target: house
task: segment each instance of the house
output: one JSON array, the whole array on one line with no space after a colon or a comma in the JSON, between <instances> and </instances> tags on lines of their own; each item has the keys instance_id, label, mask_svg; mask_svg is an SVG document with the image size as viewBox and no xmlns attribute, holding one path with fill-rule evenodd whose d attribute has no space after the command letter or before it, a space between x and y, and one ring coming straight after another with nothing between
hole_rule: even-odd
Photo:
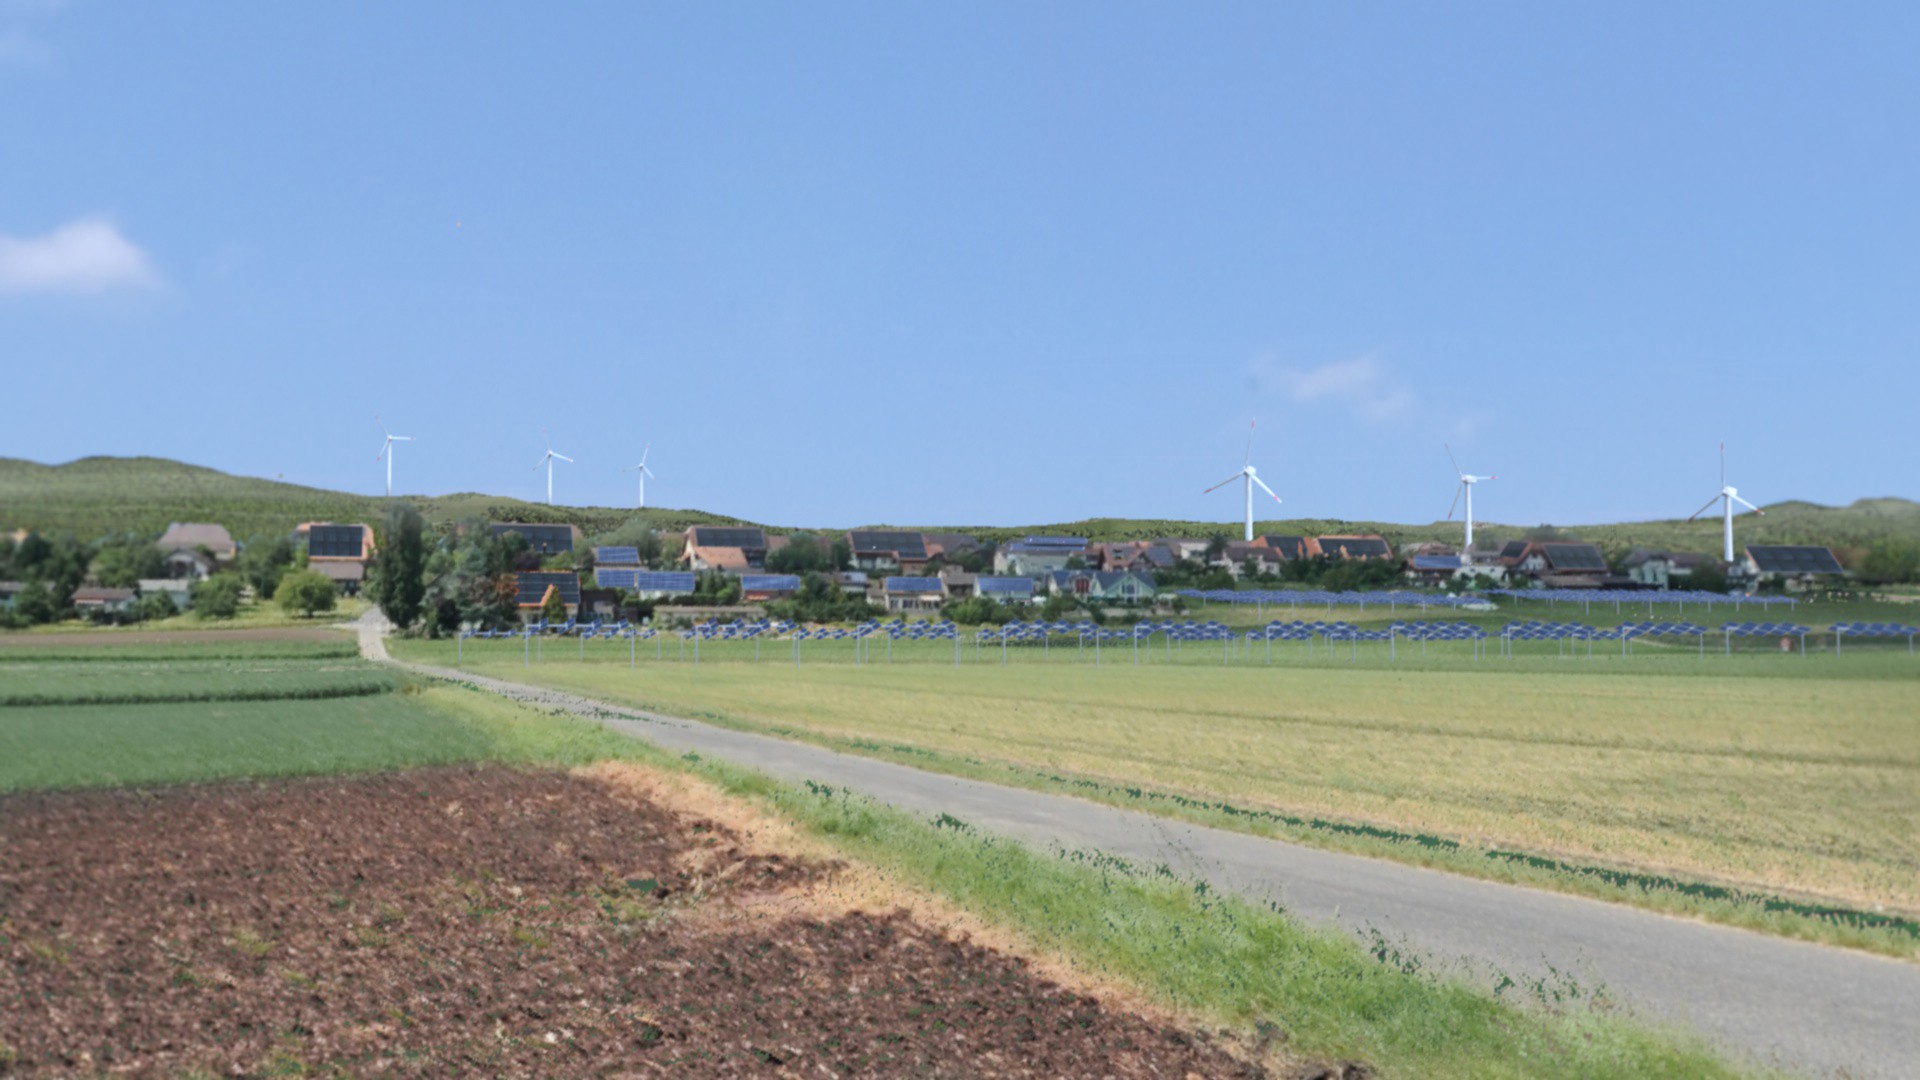
<instances>
[{"instance_id":1,"label":"house","mask_svg":"<svg viewBox=\"0 0 1920 1080\"><path fill-rule=\"evenodd\" d=\"M1558 588L1599 588L1607 584L1608 568L1604 555L1595 544L1571 541L1528 541L1518 559L1510 569L1511 573L1529 577L1544 586ZM1631 585L1630 581L1623 580L1622 584Z\"/></svg>"},{"instance_id":2,"label":"house","mask_svg":"<svg viewBox=\"0 0 1920 1080\"><path fill-rule=\"evenodd\" d=\"M1318 557L1321 553L1316 542L1311 538L1300 536L1265 535L1255 538L1257 542L1275 551L1282 560L1294 560Z\"/></svg>"},{"instance_id":3,"label":"house","mask_svg":"<svg viewBox=\"0 0 1920 1080\"><path fill-rule=\"evenodd\" d=\"M1844 577L1845 571L1829 548L1809 545L1748 545L1732 569L1740 579L1758 584L1778 584L1787 589L1802 589L1818 585L1822 578Z\"/></svg>"},{"instance_id":4,"label":"house","mask_svg":"<svg viewBox=\"0 0 1920 1080\"><path fill-rule=\"evenodd\" d=\"M868 574L863 571L842 571L826 575L828 581L846 595L866 595L870 590L871 582Z\"/></svg>"},{"instance_id":5,"label":"house","mask_svg":"<svg viewBox=\"0 0 1920 1080\"><path fill-rule=\"evenodd\" d=\"M654 601L671 597L689 595L696 591L696 574L690 571L650 571L631 566L609 566L596 563L594 573L596 585L602 589L623 589L639 600Z\"/></svg>"},{"instance_id":6,"label":"house","mask_svg":"<svg viewBox=\"0 0 1920 1080\"><path fill-rule=\"evenodd\" d=\"M177 611L186 611L190 606L192 581L187 579L140 579L137 583L137 591L142 597L159 594L167 595L171 599ZM0 589L4 588L4 584L0 584Z\"/></svg>"},{"instance_id":7,"label":"house","mask_svg":"<svg viewBox=\"0 0 1920 1080\"><path fill-rule=\"evenodd\" d=\"M933 610L939 608L946 598L943 584L938 577L920 576L895 576L884 579L883 600L887 610L892 612Z\"/></svg>"},{"instance_id":8,"label":"house","mask_svg":"<svg viewBox=\"0 0 1920 1080\"><path fill-rule=\"evenodd\" d=\"M1088 542L1085 538L1030 536L997 548L995 553L994 570L996 574L1035 576L1068 568L1068 563L1076 560L1085 565L1089 557Z\"/></svg>"},{"instance_id":9,"label":"house","mask_svg":"<svg viewBox=\"0 0 1920 1080\"><path fill-rule=\"evenodd\" d=\"M576 618L579 610L581 595L578 574L568 571L535 571L514 573L516 598L516 604L525 616L537 618L551 596L557 596L565 607L568 619Z\"/></svg>"},{"instance_id":10,"label":"house","mask_svg":"<svg viewBox=\"0 0 1920 1080\"><path fill-rule=\"evenodd\" d=\"M527 542L528 550L544 556L574 551L579 538L579 530L572 525L505 522L495 522L490 527L496 538L511 533L518 533Z\"/></svg>"},{"instance_id":11,"label":"house","mask_svg":"<svg viewBox=\"0 0 1920 1080\"><path fill-rule=\"evenodd\" d=\"M216 523L172 523L155 544L166 558L171 577L191 576L197 579L209 576L219 568L233 562L237 557L239 546L225 527ZM189 560L178 560L173 557L183 553L189 553L200 557Z\"/></svg>"},{"instance_id":12,"label":"house","mask_svg":"<svg viewBox=\"0 0 1920 1080\"><path fill-rule=\"evenodd\" d=\"M1188 560L1200 561L1205 559L1206 552L1212 541L1205 539L1183 538L1164 538L1157 541L1159 545L1169 550L1177 561Z\"/></svg>"},{"instance_id":13,"label":"house","mask_svg":"<svg viewBox=\"0 0 1920 1080\"><path fill-rule=\"evenodd\" d=\"M217 560L205 551L195 549L170 551L162 560L170 578L182 579L192 581L203 580L212 575L218 567Z\"/></svg>"},{"instance_id":14,"label":"house","mask_svg":"<svg viewBox=\"0 0 1920 1080\"><path fill-rule=\"evenodd\" d=\"M764 569L769 546L765 532L756 527L711 526L694 526L689 529L681 560L696 572L713 571L737 575Z\"/></svg>"},{"instance_id":15,"label":"house","mask_svg":"<svg viewBox=\"0 0 1920 1080\"><path fill-rule=\"evenodd\" d=\"M975 578L975 593L980 597L994 600L1000 603L1018 605L1030 605L1034 599L1035 583L1033 578L1021 576L987 576Z\"/></svg>"},{"instance_id":16,"label":"house","mask_svg":"<svg viewBox=\"0 0 1920 1080\"><path fill-rule=\"evenodd\" d=\"M743 574L740 579L743 602L755 603L789 599L796 595L800 588L801 579L798 575L780 574Z\"/></svg>"},{"instance_id":17,"label":"house","mask_svg":"<svg viewBox=\"0 0 1920 1080\"><path fill-rule=\"evenodd\" d=\"M1147 572L1172 569L1179 560L1179 555L1162 541L1129 541L1094 545L1088 563L1106 571L1142 570Z\"/></svg>"},{"instance_id":18,"label":"house","mask_svg":"<svg viewBox=\"0 0 1920 1080\"><path fill-rule=\"evenodd\" d=\"M1108 604L1134 604L1153 601L1159 590L1150 575L1133 571L1062 571L1051 572L1044 579L1048 592L1053 595L1068 595L1094 602Z\"/></svg>"},{"instance_id":19,"label":"house","mask_svg":"<svg viewBox=\"0 0 1920 1080\"><path fill-rule=\"evenodd\" d=\"M1498 563L1509 572L1517 568L1529 549L1531 542L1526 540L1515 540L1506 542L1500 549L1497 556Z\"/></svg>"},{"instance_id":20,"label":"house","mask_svg":"<svg viewBox=\"0 0 1920 1080\"><path fill-rule=\"evenodd\" d=\"M338 593L349 596L357 596L362 588L367 570L367 564L352 560L310 560L308 568L332 581Z\"/></svg>"},{"instance_id":21,"label":"house","mask_svg":"<svg viewBox=\"0 0 1920 1080\"><path fill-rule=\"evenodd\" d=\"M981 550L983 546L975 536L962 533L925 533L923 537L929 558L939 557L949 562L957 561Z\"/></svg>"},{"instance_id":22,"label":"house","mask_svg":"<svg viewBox=\"0 0 1920 1080\"><path fill-rule=\"evenodd\" d=\"M1403 565L1407 577L1415 583L1432 586L1441 584L1463 573L1462 558L1456 554L1417 554L1408 557Z\"/></svg>"},{"instance_id":23,"label":"house","mask_svg":"<svg viewBox=\"0 0 1920 1080\"><path fill-rule=\"evenodd\" d=\"M26 583L18 581L0 581L0 609L10 610L15 606L15 602L20 592L26 588Z\"/></svg>"},{"instance_id":24,"label":"house","mask_svg":"<svg viewBox=\"0 0 1920 1080\"><path fill-rule=\"evenodd\" d=\"M1215 563L1228 569L1237 577L1242 574L1247 563L1251 560L1257 573L1273 573L1279 570L1284 558L1280 553L1264 544L1256 542L1230 542L1220 560Z\"/></svg>"},{"instance_id":25,"label":"house","mask_svg":"<svg viewBox=\"0 0 1920 1080\"><path fill-rule=\"evenodd\" d=\"M328 522L310 522L297 525L293 534L294 543L305 545L310 561L322 559L347 559L365 562L370 561L375 552L373 528L364 524L339 524Z\"/></svg>"},{"instance_id":26,"label":"house","mask_svg":"<svg viewBox=\"0 0 1920 1080\"><path fill-rule=\"evenodd\" d=\"M137 598L135 590L128 588L114 588L95 586L81 586L72 593L71 604L81 615L125 613Z\"/></svg>"},{"instance_id":27,"label":"house","mask_svg":"<svg viewBox=\"0 0 1920 1080\"><path fill-rule=\"evenodd\" d=\"M967 599L975 596L978 575L953 566L945 566L940 569L937 576L942 581L947 597L954 599Z\"/></svg>"},{"instance_id":28,"label":"house","mask_svg":"<svg viewBox=\"0 0 1920 1080\"><path fill-rule=\"evenodd\" d=\"M1352 559L1370 560L1375 559L1387 560L1392 558L1392 551L1386 540L1375 534L1321 536L1316 539L1315 543L1321 555L1331 560Z\"/></svg>"},{"instance_id":29,"label":"house","mask_svg":"<svg viewBox=\"0 0 1920 1080\"><path fill-rule=\"evenodd\" d=\"M1674 579L1686 576L1692 570L1692 564L1682 570L1675 555L1665 550L1636 547L1630 551L1623 562L1625 575L1636 583L1650 588L1667 589L1675 583ZM1690 562L1696 566L1699 556L1691 556Z\"/></svg>"},{"instance_id":30,"label":"house","mask_svg":"<svg viewBox=\"0 0 1920 1080\"><path fill-rule=\"evenodd\" d=\"M916 532L872 530L851 530L846 535L851 548L854 567L865 570L903 570L916 571L924 567L930 558L925 537Z\"/></svg>"}]
</instances>

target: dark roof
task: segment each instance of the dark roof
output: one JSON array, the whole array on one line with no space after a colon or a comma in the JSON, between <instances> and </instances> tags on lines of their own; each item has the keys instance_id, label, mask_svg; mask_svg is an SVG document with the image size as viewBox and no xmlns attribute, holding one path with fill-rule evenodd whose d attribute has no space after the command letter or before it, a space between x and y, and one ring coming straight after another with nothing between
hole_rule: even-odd
<instances>
[{"instance_id":1,"label":"dark roof","mask_svg":"<svg viewBox=\"0 0 1920 1080\"><path fill-rule=\"evenodd\" d=\"M905 560L923 560L928 557L925 538L922 533L902 531L856 530L848 532L849 541L856 555L890 554Z\"/></svg>"},{"instance_id":2,"label":"dark roof","mask_svg":"<svg viewBox=\"0 0 1920 1080\"><path fill-rule=\"evenodd\" d=\"M1306 538L1299 536L1264 536L1260 539L1277 552L1284 559L1298 559L1307 557L1308 550Z\"/></svg>"},{"instance_id":3,"label":"dark roof","mask_svg":"<svg viewBox=\"0 0 1920 1080\"><path fill-rule=\"evenodd\" d=\"M937 546L946 554L951 555L980 548L981 544L977 538L969 534L959 533L923 533L925 543L930 547Z\"/></svg>"},{"instance_id":4,"label":"dark roof","mask_svg":"<svg viewBox=\"0 0 1920 1080\"><path fill-rule=\"evenodd\" d=\"M74 604L119 602L132 599L135 595L135 590L128 588L121 588L90 586L82 586L74 590L71 599Z\"/></svg>"},{"instance_id":5,"label":"dark roof","mask_svg":"<svg viewBox=\"0 0 1920 1080\"><path fill-rule=\"evenodd\" d=\"M742 590L746 592L793 592L799 589L801 581L799 575L767 574L742 575L740 579Z\"/></svg>"},{"instance_id":6,"label":"dark roof","mask_svg":"<svg viewBox=\"0 0 1920 1080\"><path fill-rule=\"evenodd\" d=\"M646 571L635 567L595 566L596 583L603 588L622 588L637 593L651 593L686 594L695 592L697 575L690 571Z\"/></svg>"},{"instance_id":7,"label":"dark roof","mask_svg":"<svg viewBox=\"0 0 1920 1080\"><path fill-rule=\"evenodd\" d=\"M574 531L572 526L564 525L525 523L496 523L490 525L495 537L517 532L527 543L530 550L543 554L550 554L572 551L574 546Z\"/></svg>"},{"instance_id":8,"label":"dark roof","mask_svg":"<svg viewBox=\"0 0 1920 1080\"><path fill-rule=\"evenodd\" d=\"M162 549L173 550L192 549L203 546L215 552L235 550L236 545L229 531L223 525L203 523L171 523L157 543Z\"/></svg>"},{"instance_id":9,"label":"dark roof","mask_svg":"<svg viewBox=\"0 0 1920 1080\"><path fill-rule=\"evenodd\" d=\"M937 577L904 576L906 577L886 577L884 587L887 593L926 593L943 591L944 583Z\"/></svg>"},{"instance_id":10,"label":"dark roof","mask_svg":"<svg viewBox=\"0 0 1920 1080\"><path fill-rule=\"evenodd\" d=\"M306 527L308 555L312 558L336 558L359 559L367 556L371 530L363 524L314 523Z\"/></svg>"},{"instance_id":11,"label":"dark roof","mask_svg":"<svg viewBox=\"0 0 1920 1080\"><path fill-rule=\"evenodd\" d=\"M619 566L637 566L640 561L637 546L599 546L594 549L594 561L596 565Z\"/></svg>"},{"instance_id":12,"label":"dark roof","mask_svg":"<svg viewBox=\"0 0 1920 1080\"><path fill-rule=\"evenodd\" d=\"M1155 568L1170 569L1177 565L1178 557L1171 549L1162 544L1155 544L1148 547L1140 556L1140 560Z\"/></svg>"},{"instance_id":13,"label":"dark roof","mask_svg":"<svg viewBox=\"0 0 1920 1080\"><path fill-rule=\"evenodd\" d=\"M1461 568L1461 557L1457 555L1416 555L1411 560L1412 568L1418 571L1431 570L1435 571L1442 570L1453 571Z\"/></svg>"},{"instance_id":14,"label":"dark roof","mask_svg":"<svg viewBox=\"0 0 1920 1080\"><path fill-rule=\"evenodd\" d=\"M977 592L982 595L1012 595L1029 596L1033 593L1034 582L1032 578L1021 576L983 576L977 578L975 584Z\"/></svg>"},{"instance_id":15,"label":"dark roof","mask_svg":"<svg viewBox=\"0 0 1920 1080\"><path fill-rule=\"evenodd\" d=\"M1597 545L1578 542L1542 542L1539 547L1550 568L1557 571L1607 571L1607 565L1604 557Z\"/></svg>"},{"instance_id":16,"label":"dark roof","mask_svg":"<svg viewBox=\"0 0 1920 1080\"><path fill-rule=\"evenodd\" d=\"M1623 562L1623 566L1627 568L1635 568L1651 561L1660 560L1674 562L1673 557L1666 550L1637 547L1630 551Z\"/></svg>"},{"instance_id":17,"label":"dark roof","mask_svg":"<svg viewBox=\"0 0 1920 1080\"><path fill-rule=\"evenodd\" d=\"M1747 545L1746 552L1761 573L1802 574L1840 574L1845 572L1829 548L1817 546L1764 545Z\"/></svg>"},{"instance_id":18,"label":"dark roof","mask_svg":"<svg viewBox=\"0 0 1920 1080\"><path fill-rule=\"evenodd\" d=\"M756 527L733 527L695 526L689 530L689 544L701 547L726 547L764 551L768 546L764 531Z\"/></svg>"},{"instance_id":19,"label":"dark roof","mask_svg":"<svg viewBox=\"0 0 1920 1080\"><path fill-rule=\"evenodd\" d=\"M1014 545L1030 551L1055 550L1066 552L1084 551L1088 545L1088 539L1081 537L1028 536Z\"/></svg>"},{"instance_id":20,"label":"dark roof","mask_svg":"<svg viewBox=\"0 0 1920 1080\"><path fill-rule=\"evenodd\" d=\"M541 571L536 572L523 572L515 574L516 590L516 603L521 607L537 607L543 604L549 587L557 591L563 604L578 605L580 598L579 576L572 572Z\"/></svg>"},{"instance_id":21,"label":"dark roof","mask_svg":"<svg viewBox=\"0 0 1920 1080\"><path fill-rule=\"evenodd\" d=\"M1529 545L1529 541L1523 539L1509 541L1499 550L1499 558L1504 559L1517 560L1523 557Z\"/></svg>"},{"instance_id":22,"label":"dark roof","mask_svg":"<svg viewBox=\"0 0 1920 1080\"><path fill-rule=\"evenodd\" d=\"M1391 556L1391 551L1385 539L1375 536L1322 536L1318 540L1322 553L1329 558L1387 558Z\"/></svg>"}]
</instances>

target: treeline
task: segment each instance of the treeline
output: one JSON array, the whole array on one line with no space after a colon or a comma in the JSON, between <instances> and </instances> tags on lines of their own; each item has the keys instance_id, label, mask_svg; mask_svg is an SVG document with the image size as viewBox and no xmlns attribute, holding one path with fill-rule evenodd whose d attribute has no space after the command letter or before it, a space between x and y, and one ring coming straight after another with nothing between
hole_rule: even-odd
<instances>
[{"instance_id":1,"label":"treeline","mask_svg":"<svg viewBox=\"0 0 1920 1080\"><path fill-rule=\"evenodd\" d=\"M114 532L85 543L69 532L49 536L31 531L21 538L0 537L0 581L23 583L10 608L0 610L0 628L17 629L79 617L73 595L84 585L133 590L140 581L167 577L166 557L153 538L132 532ZM333 608L336 589L330 580L306 570L306 551L284 535L265 535L245 543L231 565L191 586L190 608L203 617L217 619L234 617L248 593L263 601L279 599L284 607L308 614ZM180 610L169 593L155 592L139 596L125 611L93 610L88 617L103 623L134 623L177 615Z\"/></svg>"}]
</instances>

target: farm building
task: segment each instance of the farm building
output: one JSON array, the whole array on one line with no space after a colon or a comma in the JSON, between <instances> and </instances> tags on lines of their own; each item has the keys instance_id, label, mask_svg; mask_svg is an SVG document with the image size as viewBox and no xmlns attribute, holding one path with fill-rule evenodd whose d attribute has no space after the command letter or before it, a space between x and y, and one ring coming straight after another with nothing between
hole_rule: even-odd
<instances>
[{"instance_id":1,"label":"farm building","mask_svg":"<svg viewBox=\"0 0 1920 1080\"><path fill-rule=\"evenodd\" d=\"M1069 562L1087 563L1090 555L1088 542L1085 538L1069 537L1029 536L996 549L994 568L996 574L1036 576L1054 571L1067 569Z\"/></svg>"},{"instance_id":2,"label":"farm building","mask_svg":"<svg viewBox=\"0 0 1920 1080\"><path fill-rule=\"evenodd\" d=\"M1053 595L1068 595L1095 602L1111 604L1134 604L1153 601L1158 595L1158 588L1149 574L1130 571L1113 572L1097 571L1063 571L1050 572L1044 580L1047 591Z\"/></svg>"},{"instance_id":3,"label":"farm building","mask_svg":"<svg viewBox=\"0 0 1920 1080\"><path fill-rule=\"evenodd\" d=\"M1818 585L1822 580L1842 577L1845 573L1832 551L1826 547L1795 545L1748 545L1734 567L1740 579L1757 584L1777 584L1789 589L1802 589Z\"/></svg>"},{"instance_id":4,"label":"farm building","mask_svg":"<svg viewBox=\"0 0 1920 1080\"><path fill-rule=\"evenodd\" d=\"M930 558L924 536L917 532L870 530L853 530L846 534L851 547L854 567L868 571L905 570L913 571L923 568Z\"/></svg>"},{"instance_id":5,"label":"farm building","mask_svg":"<svg viewBox=\"0 0 1920 1080\"><path fill-rule=\"evenodd\" d=\"M551 596L557 596L565 606L568 619L577 617L581 595L578 575L572 572L539 571L515 573L516 604L526 617L537 618Z\"/></svg>"},{"instance_id":6,"label":"farm building","mask_svg":"<svg viewBox=\"0 0 1920 1080\"><path fill-rule=\"evenodd\" d=\"M800 590L801 580L798 575L780 574L747 574L741 576L742 600L749 603L758 603L792 598Z\"/></svg>"},{"instance_id":7,"label":"farm building","mask_svg":"<svg viewBox=\"0 0 1920 1080\"><path fill-rule=\"evenodd\" d=\"M639 600L656 600L692 594L696 588L696 575L689 571L647 571L634 566L612 566L596 564L594 572L596 585L602 589L623 589Z\"/></svg>"},{"instance_id":8,"label":"farm building","mask_svg":"<svg viewBox=\"0 0 1920 1080\"><path fill-rule=\"evenodd\" d=\"M685 548L681 560L696 572L709 570L738 575L763 569L769 547L765 532L758 527L694 526L688 530Z\"/></svg>"},{"instance_id":9,"label":"farm building","mask_svg":"<svg viewBox=\"0 0 1920 1080\"><path fill-rule=\"evenodd\" d=\"M156 543L165 558L170 577L189 577L196 580L205 578L237 557L239 546L224 526L204 523L172 523Z\"/></svg>"},{"instance_id":10,"label":"farm building","mask_svg":"<svg viewBox=\"0 0 1920 1080\"><path fill-rule=\"evenodd\" d=\"M976 595L1007 604L1027 605L1033 603L1035 586L1034 579L1022 576L981 576L976 579L975 586Z\"/></svg>"},{"instance_id":11,"label":"farm building","mask_svg":"<svg viewBox=\"0 0 1920 1080\"><path fill-rule=\"evenodd\" d=\"M943 584L938 577L913 576L895 576L885 578L883 589L883 600L888 611L921 611L937 609L944 601L946 597Z\"/></svg>"},{"instance_id":12,"label":"farm building","mask_svg":"<svg viewBox=\"0 0 1920 1080\"><path fill-rule=\"evenodd\" d=\"M496 537L511 533L517 533L525 540L530 551L543 555L550 555L574 551L579 538L578 528L567 524L503 523L491 523L491 530Z\"/></svg>"},{"instance_id":13,"label":"farm building","mask_svg":"<svg viewBox=\"0 0 1920 1080\"><path fill-rule=\"evenodd\" d=\"M98 614L117 614L126 612L133 604L137 595L134 589L93 586L81 586L72 593L71 604L81 615Z\"/></svg>"}]
</instances>

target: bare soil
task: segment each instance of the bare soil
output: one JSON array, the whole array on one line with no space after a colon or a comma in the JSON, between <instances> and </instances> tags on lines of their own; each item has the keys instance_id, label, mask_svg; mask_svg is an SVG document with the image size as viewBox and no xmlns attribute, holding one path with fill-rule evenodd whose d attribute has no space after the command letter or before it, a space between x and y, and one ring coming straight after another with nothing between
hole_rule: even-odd
<instances>
[{"instance_id":1,"label":"bare soil","mask_svg":"<svg viewBox=\"0 0 1920 1080\"><path fill-rule=\"evenodd\" d=\"M1021 958L926 925L906 912L834 911L794 900L845 869L827 859L772 854L724 824L603 778L507 768L452 768L363 777L4 796L0 811L0 1074L649 1076L1210 1077L1266 1075L1206 1037L1061 985Z\"/></svg>"}]
</instances>

